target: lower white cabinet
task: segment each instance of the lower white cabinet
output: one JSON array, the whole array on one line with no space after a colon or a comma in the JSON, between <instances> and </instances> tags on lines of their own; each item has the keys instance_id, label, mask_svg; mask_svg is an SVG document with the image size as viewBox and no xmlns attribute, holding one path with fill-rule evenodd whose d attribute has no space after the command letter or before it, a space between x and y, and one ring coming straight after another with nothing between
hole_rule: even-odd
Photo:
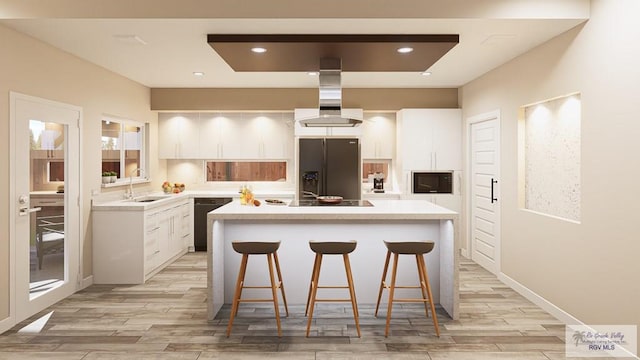
<instances>
[{"instance_id":1,"label":"lower white cabinet","mask_svg":"<svg viewBox=\"0 0 640 360\"><path fill-rule=\"evenodd\" d=\"M128 210L120 209L93 211L93 262L94 284L140 284L159 271L178 257L185 254L192 235L191 226L192 207L188 198L182 198L150 209Z\"/></svg>"}]
</instances>

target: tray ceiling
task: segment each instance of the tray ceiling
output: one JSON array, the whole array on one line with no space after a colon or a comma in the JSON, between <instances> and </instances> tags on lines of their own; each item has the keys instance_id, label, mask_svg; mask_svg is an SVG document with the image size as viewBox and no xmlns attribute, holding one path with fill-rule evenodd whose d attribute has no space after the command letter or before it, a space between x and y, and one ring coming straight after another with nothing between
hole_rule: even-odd
<instances>
[{"instance_id":1,"label":"tray ceiling","mask_svg":"<svg viewBox=\"0 0 640 360\"><path fill-rule=\"evenodd\" d=\"M338 34L278 35L250 34L209 34L207 40L210 45L234 71L249 71L306 72L319 70L319 58L339 58L342 62L342 71L355 72L423 72L459 43L459 36L447 34L427 35L354 34L342 35ZM264 48L267 52L255 53L250 50L256 47ZM410 53L399 53L398 48L412 48Z\"/></svg>"}]
</instances>

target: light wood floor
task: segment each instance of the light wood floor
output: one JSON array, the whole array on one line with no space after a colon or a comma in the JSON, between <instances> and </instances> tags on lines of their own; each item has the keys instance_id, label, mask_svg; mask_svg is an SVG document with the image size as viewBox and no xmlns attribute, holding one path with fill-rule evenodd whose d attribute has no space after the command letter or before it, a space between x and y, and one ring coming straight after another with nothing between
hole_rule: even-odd
<instances>
[{"instance_id":1,"label":"light wood floor","mask_svg":"<svg viewBox=\"0 0 640 360\"><path fill-rule=\"evenodd\" d=\"M362 338L357 337L349 304L319 304L314 317L311 337L305 338L306 319L303 306L290 306L290 318L283 318L283 338L277 338L273 309L266 304L242 304L230 338L224 336L230 308L225 306L213 323L206 320L206 260L203 252L186 255L141 286L114 286L94 285L56 304L0 336L0 359L262 359L307 359L312 360L335 359L452 359L520 359L535 360L564 359L564 326L557 320L510 289L476 264L466 259L461 260L461 319L453 322L441 309L438 315L441 327L441 338L435 337L431 319L424 316L424 308L418 304L403 304L394 308L390 337L384 338L385 312L378 318L373 317L373 305L360 304ZM41 331L34 333L20 333L20 329L52 311L51 317Z\"/></svg>"}]
</instances>

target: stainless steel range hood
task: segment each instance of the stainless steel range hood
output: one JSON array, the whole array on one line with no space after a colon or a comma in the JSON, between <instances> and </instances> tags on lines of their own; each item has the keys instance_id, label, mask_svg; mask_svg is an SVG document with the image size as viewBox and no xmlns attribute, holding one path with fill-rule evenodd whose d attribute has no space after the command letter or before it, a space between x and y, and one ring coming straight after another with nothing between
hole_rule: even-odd
<instances>
[{"instance_id":1,"label":"stainless steel range hood","mask_svg":"<svg viewBox=\"0 0 640 360\"><path fill-rule=\"evenodd\" d=\"M319 85L319 116L305 119L300 119L299 122L302 126L309 127L351 127L360 125L363 121L342 115L341 61L341 58L320 58Z\"/></svg>"}]
</instances>

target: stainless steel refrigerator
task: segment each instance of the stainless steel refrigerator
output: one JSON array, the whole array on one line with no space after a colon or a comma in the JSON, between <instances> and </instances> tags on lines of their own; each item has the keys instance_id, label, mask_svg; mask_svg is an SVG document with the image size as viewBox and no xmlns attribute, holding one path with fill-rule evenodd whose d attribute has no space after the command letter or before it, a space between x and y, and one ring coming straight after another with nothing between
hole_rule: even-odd
<instances>
[{"instance_id":1,"label":"stainless steel refrigerator","mask_svg":"<svg viewBox=\"0 0 640 360\"><path fill-rule=\"evenodd\" d=\"M310 192L322 196L341 196L345 199L361 200L361 173L360 146L357 138L300 138L299 143L299 192L298 199L310 199L314 197L304 192Z\"/></svg>"}]
</instances>

